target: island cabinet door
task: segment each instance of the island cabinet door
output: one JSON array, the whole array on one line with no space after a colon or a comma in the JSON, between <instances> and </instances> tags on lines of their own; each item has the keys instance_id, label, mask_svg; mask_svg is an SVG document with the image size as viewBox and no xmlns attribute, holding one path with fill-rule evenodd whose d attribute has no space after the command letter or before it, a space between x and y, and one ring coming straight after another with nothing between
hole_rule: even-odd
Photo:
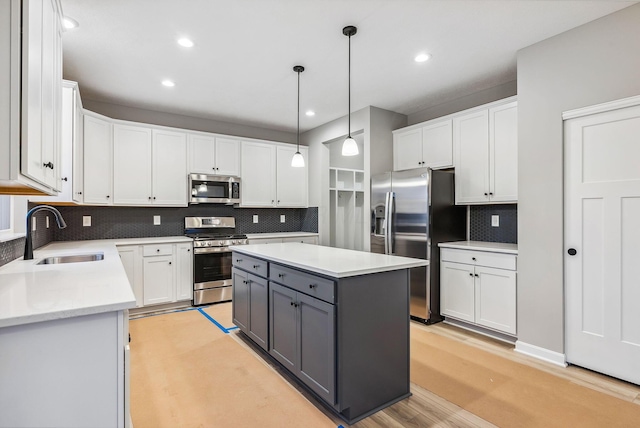
<instances>
[{"instance_id":1,"label":"island cabinet door","mask_svg":"<svg viewBox=\"0 0 640 428\"><path fill-rule=\"evenodd\" d=\"M248 335L259 345L268 352L268 280L250 274L248 275L249 283L249 324Z\"/></svg>"},{"instance_id":2,"label":"island cabinet door","mask_svg":"<svg viewBox=\"0 0 640 428\"><path fill-rule=\"evenodd\" d=\"M269 352L272 356L287 368L294 373L296 372L297 325L296 308L294 305L297 293L289 288L284 287L270 281L269 288L269 327L270 331Z\"/></svg>"},{"instance_id":3,"label":"island cabinet door","mask_svg":"<svg viewBox=\"0 0 640 428\"><path fill-rule=\"evenodd\" d=\"M233 286L232 287L232 313L233 323L240 328L239 329L248 334L249 318L249 289L248 274L240 269L233 268L232 273Z\"/></svg>"},{"instance_id":4,"label":"island cabinet door","mask_svg":"<svg viewBox=\"0 0 640 428\"><path fill-rule=\"evenodd\" d=\"M324 400L331 405L335 404L335 329L334 306L325 302L298 292L293 307L297 309L298 321L298 369L295 374Z\"/></svg>"}]
</instances>

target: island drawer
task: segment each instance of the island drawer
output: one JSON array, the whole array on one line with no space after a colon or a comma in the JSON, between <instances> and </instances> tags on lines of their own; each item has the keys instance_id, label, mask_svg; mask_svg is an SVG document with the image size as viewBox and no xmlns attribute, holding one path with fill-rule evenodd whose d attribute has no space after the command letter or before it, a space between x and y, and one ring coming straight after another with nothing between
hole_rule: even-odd
<instances>
[{"instance_id":1,"label":"island drawer","mask_svg":"<svg viewBox=\"0 0 640 428\"><path fill-rule=\"evenodd\" d=\"M234 251L232 262L233 266L237 267L241 269L255 274L264 278L268 278L268 264L266 261L249 256Z\"/></svg>"},{"instance_id":2,"label":"island drawer","mask_svg":"<svg viewBox=\"0 0 640 428\"><path fill-rule=\"evenodd\" d=\"M143 256L146 257L150 256L173 255L173 244L159 244L157 245L147 245L143 246Z\"/></svg>"},{"instance_id":3,"label":"island drawer","mask_svg":"<svg viewBox=\"0 0 640 428\"><path fill-rule=\"evenodd\" d=\"M512 254L498 253L494 252L456 249L446 248L442 248L440 252L440 261L470 264L477 266L482 266L501 269L516 270L516 256Z\"/></svg>"},{"instance_id":4,"label":"island drawer","mask_svg":"<svg viewBox=\"0 0 640 428\"><path fill-rule=\"evenodd\" d=\"M334 294L335 286L334 282L328 279L320 277L304 272L276 264L270 262L270 271L269 280L279 283L302 293L315 297L319 299L333 304L335 300Z\"/></svg>"}]
</instances>

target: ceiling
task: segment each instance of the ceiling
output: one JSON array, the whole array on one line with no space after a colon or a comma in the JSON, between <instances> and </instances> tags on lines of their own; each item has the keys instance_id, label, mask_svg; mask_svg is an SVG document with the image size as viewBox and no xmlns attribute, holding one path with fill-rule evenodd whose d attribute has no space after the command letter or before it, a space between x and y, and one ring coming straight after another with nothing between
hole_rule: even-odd
<instances>
[{"instance_id":1,"label":"ceiling","mask_svg":"<svg viewBox=\"0 0 640 428\"><path fill-rule=\"evenodd\" d=\"M465 0L141 0L61 0L64 13L78 21L80 26L64 33L64 78L79 82L83 98L160 111L291 132L296 130L297 75L291 68L299 63L307 69L301 74L301 131L308 130L347 114L348 38L341 33L344 26L355 25L359 31L352 38L352 112L370 105L408 115L435 105L516 79L516 52L522 48L631 5L637 1ZM196 43L193 48L180 47L175 41L186 35ZM428 52L433 56L428 62L416 63L413 58L420 52ZM168 88L160 85L163 79L173 79L176 87ZM303 115L308 108L316 111L314 118Z\"/></svg>"}]
</instances>

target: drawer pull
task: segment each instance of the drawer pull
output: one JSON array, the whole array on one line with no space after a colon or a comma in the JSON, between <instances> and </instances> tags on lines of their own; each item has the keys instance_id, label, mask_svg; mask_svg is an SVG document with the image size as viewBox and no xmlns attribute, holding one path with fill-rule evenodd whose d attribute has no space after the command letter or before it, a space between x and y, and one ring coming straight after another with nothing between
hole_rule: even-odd
<instances>
[{"instance_id":1,"label":"drawer pull","mask_svg":"<svg viewBox=\"0 0 640 428\"><path fill-rule=\"evenodd\" d=\"M243 261L242 259L236 259L236 263L239 263Z\"/></svg>"},{"instance_id":2,"label":"drawer pull","mask_svg":"<svg viewBox=\"0 0 640 428\"><path fill-rule=\"evenodd\" d=\"M242 284L246 284L249 283L245 280L241 281L244 283Z\"/></svg>"},{"instance_id":3,"label":"drawer pull","mask_svg":"<svg viewBox=\"0 0 640 428\"><path fill-rule=\"evenodd\" d=\"M255 269L257 269L261 266L259 265L253 265L254 270Z\"/></svg>"},{"instance_id":4,"label":"drawer pull","mask_svg":"<svg viewBox=\"0 0 640 428\"><path fill-rule=\"evenodd\" d=\"M293 306L294 304L293 300L292 302L291 300L290 305Z\"/></svg>"},{"instance_id":5,"label":"drawer pull","mask_svg":"<svg viewBox=\"0 0 640 428\"><path fill-rule=\"evenodd\" d=\"M309 288L312 289L316 288L318 286L315 284L309 284Z\"/></svg>"},{"instance_id":6,"label":"drawer pull","mask_svg":"<svg viewBox=\"0 0 640 428\"><path fill-rule=\"evenodd\" d=\"M283 273L279 273L278 276L279 278L283 278L284 276L284 274Z\"/></svg>"}]
</instances>

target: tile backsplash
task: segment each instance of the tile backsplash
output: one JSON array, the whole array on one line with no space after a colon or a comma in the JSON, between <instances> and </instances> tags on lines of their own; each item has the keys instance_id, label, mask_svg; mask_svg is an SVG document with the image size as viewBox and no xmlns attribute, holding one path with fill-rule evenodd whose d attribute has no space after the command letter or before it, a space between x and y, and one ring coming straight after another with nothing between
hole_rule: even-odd
<instances>
[{"instance_id":1,"label":"tile backsplash","mask_svg":"<svg viewBox=\"0 0 640 428\"><path fill-rule=\"evenodd\" d=\"M36 231L32 233L33 243L33 248L36 249L45 245L52 241L54 236L54 228L57 228L53 214L45 211L40 211L33 216L36 220ZM23 256L25 245L25 238L21 237L16 239L0 242L0 266L4 265L14 260ZM46 217L49 216L49 228L46 227Z\"/></svg>"},{"instance_id":2,"label":"tile backsplash","mask_svg":"<svg viewBox=\"0 0 640 428\"><path fill-rule=\"evenodd\" d=\"M470 206L469 229L469 238L473 241L480 241L510 243L517 243L517 204L499 204L491 205ZM494 215L499 216L499 227L492 227L490 218Z\"/></svg>"}]
</instances>

